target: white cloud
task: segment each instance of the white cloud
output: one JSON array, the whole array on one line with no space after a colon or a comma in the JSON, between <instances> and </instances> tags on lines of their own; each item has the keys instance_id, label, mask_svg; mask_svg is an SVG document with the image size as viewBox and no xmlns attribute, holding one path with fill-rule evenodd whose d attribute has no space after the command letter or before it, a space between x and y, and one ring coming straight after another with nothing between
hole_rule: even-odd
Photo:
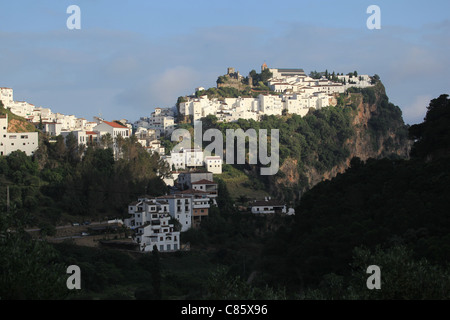
<instances>
[{"instance_id":1,"label":"white cloud","mask_svg":"<svg viewBox=\"0 0 450 320\"><path fill-rule=\"evenodd\" d=\"M417 95L412 98L412 102L404 107L403 118L404 116L405 123L413 124L422 122L426 114L428 105L433 98L435 98L430 95Z\"/></svg>"},{"instance_id":2,"label":"white cloud","mask_svg":"<svg viewBox=\"0 0 450 320\"><path fill-rule=\"evenodd\" d=\"M175 103L178 96L193 93L195 88L200 81L202 81L201 76L196 70L190 67L181 66L166 69L163 73L152 78L152 82L150 86L150 91L156 100L168 105L172 105Z\"/></svg>"}]
</instances>

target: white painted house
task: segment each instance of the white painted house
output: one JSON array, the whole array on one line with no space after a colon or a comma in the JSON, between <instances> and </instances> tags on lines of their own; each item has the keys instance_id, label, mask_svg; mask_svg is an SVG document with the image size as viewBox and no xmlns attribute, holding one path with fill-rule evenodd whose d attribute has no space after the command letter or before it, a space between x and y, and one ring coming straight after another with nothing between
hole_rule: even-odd
<instances>
[{"instance_id":1,"label":"white painted house","mask_svg":"<svg viewBox=\"0 0 450 320\"><path fill-rule=\"evenodd\" d=\"M208 172L212 172L214 174L222 174L222 167L223 161L221 157L219 156L206 156L204 160L204 165L205 167Z\"/></svg>"},{"instance_id":2,"label":"white painted house","mask_svg":"<svg viewBox=\"0 0 450 320\"><path fill-rule=\"evenodd\" d=\"M33 132L11 133L8 132L8 115L0 115L0 155L8 155L13 152L19 150L25 152L28 157L34 154L38 147L38 132Z\"/></svg>"},{"instance_id":3,"label":"white painted house","mask_svg":"<svg viewBox=\"0 0 450 320\"><path fill-rule=\"evenodd\" d=\"M136 231L134 239L140 246L141 251L152 251L154 246L161 252L170 252L179 250L180 246L180 232L174 230L174 225L169 223L171 217L169 214L169 203L164 199L141 197L137 202L131 203L128 207L130 218L124 220L125 225L135 230Z\"/></svg>"},{"instance_id":4,"label":"white painted house","mask_svg":"<svg viewBox=\"0 0 450 320\"><path fill-rule=\"evenodd\" d=\"M286 213L286 205L276 200L272 200L264 199L266 200L259 201L255 201L249 204L250 209L251 213L256 214L267 214L282 213Z\"/></svg>"},{"instance_id":5,"label":"white painted house","mask_svg":"<svg viewBox=\"0 0 450 320\"><path fill-rule=\"evenodd\" d=\"M103 121L93 128L93 131L95 131L99 132L101 136L105 135L105 134L109 133L113 139L115 139L120 135L124 138L129 138L131 135L131 129L123 125L116 122L113 122Z\"/></svg>"},{"instance_id":6,"label":"white painted house","mask_svg":"<svg viewBox=\"0 0 450 320\"><path fill-rule=\"evenodd\" d=\"M98 132L98 139L100 140L102 136L107 135L105 134L110 134L113 140L113 151L116 158L120 153L120 149L119 151L116 142L118 136L122 136L123 138L127 138L131 137L132 133L132 129L119 123L115 122L102 121L93 128L93 132Z\"/></svg>"}]
</instances>

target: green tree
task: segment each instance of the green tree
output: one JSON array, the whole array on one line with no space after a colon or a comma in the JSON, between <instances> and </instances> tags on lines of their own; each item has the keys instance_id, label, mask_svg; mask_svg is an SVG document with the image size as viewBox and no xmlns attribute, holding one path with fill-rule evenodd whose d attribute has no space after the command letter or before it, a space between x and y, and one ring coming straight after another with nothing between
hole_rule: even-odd
<instances>
[{"instance_id":1,"label":"green tree","mask_svg":"<svg viewBox=\"0 0 450 320\"><path fill-rule=\"evenodd\" d=\"M24 230L24 226L22 221L18 219L14 210L10 215L0 211L0 298L3 300L15 300L19 299L34 300L64 299L68 297L70 293L66 286L67 274L64 266L59 262L59 258L55 250L48 244L44 241L37 241L32 239Z\"/></svg>"},{"instance_id":2,"label":"green tree","mask_svg":"<svg viewBox=\"0 0 450 320\"><path fill-rule=\"evenodd\" d=\"M409 135L411 139L415 140L411 153L412 156L430 160L437 157L450 156L450 100L448 94L442 94L437 98L430 101L424 121L422 123L413 125L409 129Z\"/></svg>"},{"instance_id":3,"label":"green tree","mask_svg":"<svg viewBox=\"0 0 450 320\"><path fill-rule=\"evenodd\" d=\"M111 148L112 150L114 142L112 137L111 134L107 133L103 135L102 135L100 139L100 145L104 148Z\"/></svg>"},{"instance_id":4,"label":"green tree","mask_svg":"<svg viewBox=\"0 0 450 320\"><path fill-rule=\"evenodd\" d=\"M153 246L152 255L152 265L151 272L152 282L152 286L154 290L155 299L158 300L162 299L162 288L161 290L162 282L161 268L160 261L159 252L156 246L156 245Z\"/></svg>"},{"instance_id":5,"label":"green tree","mask_svg":"<svg viewBox=\"0 0 450 320\"><path fill-rule=\"evenodd\" d=\"M366 248L356 248L354 252L352 277L349 284L349 293L348 297L352 299L364 299L403 300L422 300L426 299L439 300L443 299L446 300L450 298L450 269L430 263L426 258L415 259L413 251L404 246L395 246L389 249L381 249L380 247L372 251ZM366 286L366 280L369 276L366 272L368 266L377 264L381 269L381 290L368 290Z\"/></svg>"}]
</instances>

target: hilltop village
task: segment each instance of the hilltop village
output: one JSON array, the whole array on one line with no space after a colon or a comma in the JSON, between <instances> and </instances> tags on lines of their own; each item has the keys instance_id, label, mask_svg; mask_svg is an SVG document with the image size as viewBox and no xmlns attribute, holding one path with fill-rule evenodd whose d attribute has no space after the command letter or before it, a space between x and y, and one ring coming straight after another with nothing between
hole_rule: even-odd
<instances>
[{"instance_id":1,"label":"hilltop village","mask_svg":"<svg viewBox=\"0 0 450 320\"><path fill-rule=\"evenodd\" d=\"M206 155L202 149L182 149L176 152L163 147L162 138L169 138L180 122L194 122L208 116L215 116L218 122L235 122L241 119L259 121L266 115L281 116L285 114L296 114L304 117L311 109L318 109L336 105L338 96L351 87L365 88L373 85L373 78L367 75L358 75L356 71L345 75L325 72L306 75L303 69L284 69L270 68L264 63L259 74L253 70L246 78L233 68L228 68L227 73L217 79L217 88L209 89L197 87L194 94L179 98L176 106L165 108L157 108L148 116L144 116L133 122L124 119L109 121L95 116L93 121L53 112L50 108L38 107L28 102L14 100L12 88L0 88L0 99L6 112L0 116L0 155L5 156L17 150L25 152L28 156L32 156L38 148L39 134L45 134L51 139L61 136L66 139L70 135L76 138L78 145L99 144L108 140L117 160L121 156L119 139L135 137L138 143L150 153L155 153L166 162L171 171L171 177L165 177L164 182L173 189L170 195L159 197L147 195L138 198L128 206L129 218L123 221L124 225L135 231L134 238L141 251L151 251L155 245L160 252L180 250L180 233L189 229L198 227L208 214L211 206L217 206L218 186L213 176L222 174L223 159L219 156ZM276 213L293 214L293 210L282 203L267 197L251 202L248 210L255 214L265 214ZM7 113L22 117L37 129L29 132L13 132ZM229 89L234 96L216 96L215 91ZM181 224L177 228L169 221L172 217Z\"/></svg>"}]
</instances>

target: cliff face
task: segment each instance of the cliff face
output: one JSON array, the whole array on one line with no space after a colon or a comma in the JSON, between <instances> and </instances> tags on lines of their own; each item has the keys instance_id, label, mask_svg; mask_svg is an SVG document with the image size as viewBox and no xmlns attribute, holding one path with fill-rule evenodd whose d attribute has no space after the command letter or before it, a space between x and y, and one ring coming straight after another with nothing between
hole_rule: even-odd
<instances>
[{"instance_id":1,"label":"cliff face","mask_svg":"<svg viewBox=\"0 0 450 320\"><path fill-rule=\"evenodd\" d=\"M360 93L350 93L346 100L353 101L354 108L352 123L354 129L354 133L353 137L345 141L344 145L349 152L349 156L343 161L324 172L319 172L319 170L313 166L304 166L300 171L297 166L298 160L288 157L280 167L281 176L274 178L273 190L280 198L285 198L285 195L276 190L290 188L296 189L293 195L295 200L300 194L322 181L331 179L339 173L343 173L350 166L350 162L353 157L359 157L363 162L371 158L378 159L386 157L402 158L407 159L411 149L412 143L407 137L407 129L401 116L401 112L399 108L388 102L383 85L380 83L374 88L375 98L368 102L366 98Z\"/></svg>"}]
</instances>

